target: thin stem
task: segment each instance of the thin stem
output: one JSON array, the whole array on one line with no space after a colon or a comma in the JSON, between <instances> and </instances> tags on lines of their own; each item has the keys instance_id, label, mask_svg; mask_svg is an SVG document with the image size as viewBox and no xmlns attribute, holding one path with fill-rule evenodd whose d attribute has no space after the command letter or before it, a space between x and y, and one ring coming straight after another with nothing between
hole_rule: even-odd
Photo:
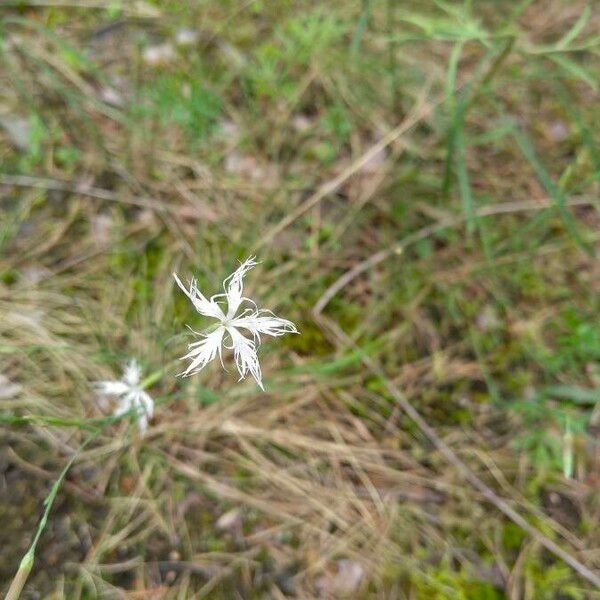
<instances>
[{"instance_id":1,"label":"thin stem","mask_svg":"<svg viewBox=\"0 0 600 600\"><path fill-rule=\"evenodd\" d=\"M143 390L147 389L153 385L162 378L162 377L166 372L171 365L167 365L153 372L141 381L139 387ZM170 364L175 364L174 362Z\"/></svg>"},{"instance_id":2,"label":"thin stem","mask_svg":"<svg viewBox=\"0 0 600 600\"><path fill-rule=\"evenodd\" d=\"M73 454L63 469L59 477L54 483L49 493L44 501L44 511L37 528L36 533L27 552L22 559L19 568L12 581L5 600L18 600L33 566L35 557L35 551L40 538L47 524L48 517L59 490L65 478L67 473L80 453L99 435L100 431L98 431L88 437Z\"/></svg>"}]
</instances>

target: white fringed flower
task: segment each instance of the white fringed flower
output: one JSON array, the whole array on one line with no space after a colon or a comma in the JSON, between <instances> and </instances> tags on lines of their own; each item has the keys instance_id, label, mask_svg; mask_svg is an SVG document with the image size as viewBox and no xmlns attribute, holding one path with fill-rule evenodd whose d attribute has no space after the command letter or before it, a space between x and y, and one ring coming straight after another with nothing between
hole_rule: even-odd
<instances>
[{"instance_id":1,"label":"white fringed flower","mask_svg":"<svg viewBox=\"0 0 600 600\"><path fill-rule=\"evenodd\" d=\"M188 290L175 273L173 275L178 285L190 300L200 314L217 320L216 329L208 334L197 333L202 339L189 345L189 352L181 359L190 359L190 364L181 375L188 376L198 372L218 355L222 363L222 347L232 349L241 380L249 373L253 376L259 386L263 389L262 376L257 354L257 348L261 341L261 335L281 336L287 333L299 333L292 322L275 316L270 310L258 309L253 301L243 296L243 276L257 264L255 257L250 257L230 276L223 283L224 293L215 295L208 299L198 289L196 280L192 278ZM239 329L250 332L252 338L246 337ZM232 345L226 345L224 340L226 333ZM226 312L221 307L221 303L226 304ZM251 304L245 308L241 308L245 304Z\"/></svg>"},{"instance_id":2,"label":"white fringed flower","mask_svg":"<svg viewBox=\"0 0 600 600\"><path fill-rule=\"evenodd\" d=\"M144 390L139 387L141 370L136 360L132 359L125 367L122 380L116 381L104 381L96 382L95 386L98 391L105 395L120 396L119 402L113 413L116 416L120 416L130 411L135 410L137 417L140 430L142 434L146 431L149 421L152 417L154 408L154 403L152 399Z\"/></svg>"}]
</instances>

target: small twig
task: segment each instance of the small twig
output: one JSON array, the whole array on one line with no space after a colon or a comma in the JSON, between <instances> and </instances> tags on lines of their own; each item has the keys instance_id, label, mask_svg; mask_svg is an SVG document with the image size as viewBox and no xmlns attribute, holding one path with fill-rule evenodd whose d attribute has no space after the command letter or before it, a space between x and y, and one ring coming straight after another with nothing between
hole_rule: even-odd
<instances>
[{"instance_id":1,"label":"small twig","mask_svg":"<svg viewBox=\"0 0 600 600\"><path fill-rule=\"evenodd\" d=\"M461 225L467 221L467 215L450 216L439 222L426 226L411 234L391 247L380 250L365 260L359 263L346 272L325 290L313 308L313 313L320 314L336 294L360 275L392 256L400 254L409 246L419 241L427 238L445 229ZM540 210L551 208L554 204L550 199L543 200L499 203L483 207L475 211L475 218L495 216L502 214ZM599 203L597 199L583 198L574 198L567 202L566 206L570 207L583 206L591 206Z\"/></svg>"},{"instance_id":2,"label":"small twig","mask_svg":"<svg viewBox=\"0 0 600 600\"><path fill-rule=\"evenodd\" d=\"M591 584L600 590L600 577L594 572L529 523L525 518L509 505L507 501L499 496L469 468L467 464L439 437L435 431L412 405L396 385L388 379L383 370L374 360L365 354L360 349L335 322L321 314L314 312L314 319L335 335L339 340L355 349L359 354L363 363L385 386L392 397L409 418L414 422L429 441L461 474L483 497L513 522L553 554L571 567Z\"/></svg>"},{"instance_id":3,"label":"small twig","mask_svg":"<svg viewBox=\"0 0 600 600\"><path fill-rule=\"evenodd\" d=\"M176 209L166 204L161 203L149 198L133 197L123 197L111 191L100 188L83 185L73 185L67 182L53 179L22 175L0 174L0 185L49 190L81 195L112 202L117 202L141 207L162 213L168 212L177 213Z\"/></svg>"}]
</instances>

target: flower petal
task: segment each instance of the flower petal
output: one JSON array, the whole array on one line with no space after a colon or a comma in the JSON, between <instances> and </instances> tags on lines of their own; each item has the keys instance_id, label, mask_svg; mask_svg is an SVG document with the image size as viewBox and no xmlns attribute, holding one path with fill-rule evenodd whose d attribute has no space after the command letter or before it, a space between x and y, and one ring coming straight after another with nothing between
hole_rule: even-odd
<instances>
[{"instance_id":1,"label":"flower petal","mask_svg":"<svg viewBox=\"0 0 600 600\"><path fill-rule=\"evenodd\" d=\"M152 418L154 405L152 398L144 391L137 389L133 389L121 399L113 413L117 417L133 411L139 428L143 435L147 429L149 420Z\"/></svg>"},{"instance_id":2,"label":"flower petal","mask_svg":"<svg viewBox=\"0 0 600 600\"><path fill-rule=\"evenodd\" d=\"M135 407L136 391L134 390L128 393L122 397L117 406L113 412L113 416L120 416L128 412Z\"/></svg>"},{"instance_id":3,"label":"flower petal","mask_svg":"<svg viewBox=\"0 0 600 600\"><path fill-rule=\"evenodd\" d=\"M124 370L123 381L130 386L137 386L140 379L141 369L139 365L135 359L131 359L127 364Z\"/></svg>"},{"instance_id":4,"label":"flower petal","mask_svg":"<svg viewBox=\"0 0 600 600\"><path fill-rule=\"evenodd\" d=\"M224 327L220 327L213 332L205 336L201 341L190 344L189 347L191 349L189 353L182 357L182 359L193 359L185 371L180 374L185 377L197 373L216 357L217 352L221 353L221 346L223 335L225 331Z\"/></svg>"},{"instance_id":5,"label":"flower petal","mask_svg":"<svg viewBox=\"0 0 600 600\"><path fill-rule=\"evenodd\" d=\"M130 386L126 383L122 381L101 381L99 382L95 382L94 386L98 392L108 395L122 395L126 393L130 390Z\"/></svg>"},{"instance_id":6,"label":"flower petal","mask_svg":"<svg viewBox=\"0 0 600 600\"><path fill-rule=\"evenodd\" d=\"M255 342L247 338L234 328L230 326L227 330L231 337L236 365L242 380L248 372L253 376L260 388L264 390L260 365L258 359Z\"/></svg>"},{"instance_id":7,"label":"flower petal","mask_svg":"<svg viewBox=\"0 0 600 600\"><path fill-rule=\"evenodd\" d=\"M149 418L146 413L142 412L142 413L138 415L138 426L142 435L144 435L147 429L148 425Z\"/></svg>"},{"instance_id":8,"label":"flower petal","mask_svg":"<svg viewBox=\"0 0 600 600\"><path fill-rule=\"evenodd\" d=\"M258 264L254 256L251 256L243 263L238 268L234 273L224 280L223 285L228 304L227 319L232 319L237 311L243 299L242 295L243 289L243 278L248 271Z\"/></svg>"},{"instance_id":9,"label":"flower petal","mask_svg":"<svg viewBox=\"0 0 600 600\"><path fill-rule=\"evenodd\" d=\"M261 309L250 314L233 320L230 326L239 327L249 330L260 342L260 334L264 334L277 337L289 333L299 333L294 323L288 320L280 318L275 315L270 311L265 309Z\"/></svg>"},{"instance_id":10,"label":"flower petal","mask_svg":"<svg viewBox=\"0 0 600 600\"><path fill-rule=\"evenodd\" d=\"M152 418L154 411L154 402L152 398L145 392L140 390L139 394L138 401L142 409L144 414L148 419Z\"/></svg>"},{"instance_id":11,"label":"flower petal","mask_svg":"<svg viewBox=\"0 0 600 600\"><path fill-rule=\"evenodd\" d=\"M180 288L192 302L195 308L200 314L218 319L219 320L223 320L225 316L219 305L215 301L208 299L198 290L196 280L192 278L190 282L190 286L189 290L185 287L175 272L173 275L177 283Z\"/></svg>"},{"instance_id":12,"label":"flower petal","mask_svg":"<svg viewBox=\"0 0 600 600\"><path fill-rule=\"evenodd\" d=\"M136 410L137 423L142 435L145 433L148 427L149 420L152 418L154 405L152 398L148 394L139 389L134 399Z\"/></svg>"}]
</instances>

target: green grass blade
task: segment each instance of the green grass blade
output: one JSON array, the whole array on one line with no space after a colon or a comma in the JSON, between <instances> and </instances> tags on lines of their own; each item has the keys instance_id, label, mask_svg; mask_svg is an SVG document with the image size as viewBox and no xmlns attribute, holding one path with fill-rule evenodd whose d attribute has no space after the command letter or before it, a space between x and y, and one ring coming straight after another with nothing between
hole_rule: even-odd
<instances>
[{"instance_id":1,"label":"green grass blade","mask_svg":"<svg viewBox=\"0 0 600 600\"><path fill-rule=\"evenodd\" d=\"M537 154L528 136L516 126L513 133L517 144L523 155L529 162L546 191L554 203L564 223L565 227L579 246L587 252L591 253L590 249L583 239L578 229L576 221L566 207L566 197L562 191L553 180Z\"/></svg>"}]
</instances>

